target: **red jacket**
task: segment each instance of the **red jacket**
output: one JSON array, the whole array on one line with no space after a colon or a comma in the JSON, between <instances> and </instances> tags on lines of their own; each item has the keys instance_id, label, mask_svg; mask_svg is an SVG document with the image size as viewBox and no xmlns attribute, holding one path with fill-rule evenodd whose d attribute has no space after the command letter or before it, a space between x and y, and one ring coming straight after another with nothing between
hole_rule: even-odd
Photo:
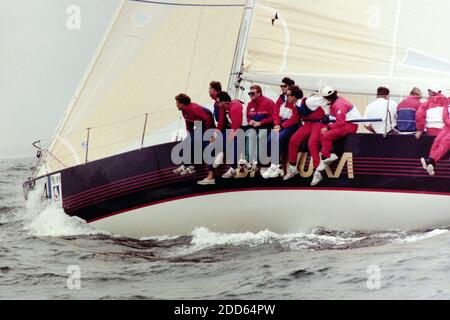
<instances>
[{"instance_id":1,"label":"red jacket","mask_svg":"<svg viewBox=\"0 0 450 320\"><path fill-rule=\"evenodd\" d=\"M406 98L398 105L397 110L406 109L413 109L417 111L421 105L422 104L419 97L417 96L409 96Z\"/></svg>"},{"instance_id":2,"label":"red jacket","mask_svg":"<svg viewBox=\"0 0 450 320\"><path fill-rule=\"evenodd\" d=\"M247 119L249 123L252 120L257 122L261 122L261 126L268 126L273 124L273 111L275 107L275 103L270 99L263 96L261 96L249 102L247 108Z\"/></svg>"},{"instance_id":3,"label":"red jacket","mask_svg":"<svg viewBox=\"0 0 450 320\"><path fill-rule=\"evenodd\" d=\"M342 97L338 97L338 98L335 102L331 104L330 109L330 114L336 118L336 122L330 125L330 129L337 129L345 127L348 124L346 120L347 120L347 114L354 108L353 104L346 99Z\"/></svg>"},{"instance_id":4,"label":"red jacket","mask_svg":"<svg viewBox=\"0 0 450 320\"><path fill-rule=\"evenodd\" d=\"M233 130L237 130L241 128L243 119L243 106L240 100L234 100L228 104L226 108L220 108L220 112L219 121L217 128L218 130L223 131L229 128ZM226 118L228 113L229 118L230 119ZM231 122L230 124L229 119Z\"/></svg>"},{"instance_id":5,"label":"red jacket","mask_svg":"<svg viewBox=\"0 0 450 320\"><path fill-rule=\"evenodd\" d=\"M186 124L186 128L188 132L193 132L194 128L194 122L201 121L203 130L207 130L215 127L213 114L207 109L195 103L190 103L189 105L185 106L182 111L182 114L185 120Z\"/></svg>"},{"instance_id":6,"label":"red jacket","mask_svg":"<svg viewBox=\"0 0 450 320\"><path fill-rule=\"evenodd\" d=\"M427 128L432 127L441 128L443 126L439 125L441 110L444 106L448 106L449 101L443 94L438 94L434 96L429 98L425 103L421 104L416 114L416 125L418 131L423 131Z\"/></svg>"},{"instance_id":7,"label":"red jacket","mask_svg":"<svg viewBox=\"0 0 450 320\"><path fill-rule=\"evenodd\" d=\"M288 102L283 99L287 98L283 95L281 95L275 104L274 110L273 114L274 126L280 126L283 128L288 128L299 123L299 116L298 111L294 104ZM282 122L283 118L282 120L280 116L280 112L281 106L285 103L286 103L285 107L291 110L292 110L292 114L290 118Z\"/></svg>"}]
</instances>

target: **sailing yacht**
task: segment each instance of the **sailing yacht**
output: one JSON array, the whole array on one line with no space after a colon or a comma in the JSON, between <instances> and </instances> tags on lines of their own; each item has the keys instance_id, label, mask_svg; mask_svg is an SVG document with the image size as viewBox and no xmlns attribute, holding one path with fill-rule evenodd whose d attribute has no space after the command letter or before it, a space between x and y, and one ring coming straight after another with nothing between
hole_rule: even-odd
<instances>
[{"instance_id":1,"label":"sailing yacht","mask_svg":"<svg viewBox=\"0 0 450 320\"><path fill-rule=\"evenodd\" d=\"M211 79L226 83L229 94L244 101L247 87L253 83L264 85L268 93L285 75L293 78L306 91L314 92L331 85L359 106L365 105L379 85L390 87L392 96L402 98L414 86L428 86L431 82L446 88L450 67L450 52L435 30L448 30L450 22L447 18L450 2L441 0L432 0L433 4L425 7L420 0L354 0L343 3L330 0L122 0L118 6L109 26L54 135L51 146L40 149L39 163L24 187L39 190L51 201L62 207L68 216L76 216L103 230L131 237L158 235L184 235L201 226L219 232L256 232L267 229L279 233L307 232L316 227L363 231L428 229L450 225L450 160L442 161L436 169L436 175L432 178L424 171L419 159L429 153L433 139L427 136L418 141L412 136L353 135L335 145L340 157L336 165L327 170L327 176L319 188L310 188L313 169L306 149L299 153L300 177L285 182L280 179L268 181L258 177L236 180L221 180L214 186L199 186L196 182L205 175L206 168L191 176L175 176L171 171L176 167L170 158L172 149L186 132L173 98L180 92L188 93L194 102L210 104L207 88Z\"/></svg>"}]
</instances>

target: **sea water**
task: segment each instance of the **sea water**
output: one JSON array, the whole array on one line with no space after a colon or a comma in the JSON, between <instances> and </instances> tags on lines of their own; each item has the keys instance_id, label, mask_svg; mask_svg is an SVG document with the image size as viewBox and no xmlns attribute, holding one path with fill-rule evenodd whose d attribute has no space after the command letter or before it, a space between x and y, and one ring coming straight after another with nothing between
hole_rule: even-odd
<instances>
[{"instance_id":1,"label":"sea water","mask_svg":"<svg viewBox=\"0 0 450 320\"><path fill-rule=\"evenodd\" d=\"M61 209L42 201L39 193L31 193L28 202L24 200L21 184L29 176L34 159L13 160L0 160L0 299L256 299L450 299L450 234L447 228L417 232L387 231L382 233L341 232L319 228L310 234L276 234L268 230L257 233L228 234L216 233L204 228L193 229L190 234L177 237L150 237L136 240L94 229L82 220L66 216Z\"/></svg>"}]
</instances>

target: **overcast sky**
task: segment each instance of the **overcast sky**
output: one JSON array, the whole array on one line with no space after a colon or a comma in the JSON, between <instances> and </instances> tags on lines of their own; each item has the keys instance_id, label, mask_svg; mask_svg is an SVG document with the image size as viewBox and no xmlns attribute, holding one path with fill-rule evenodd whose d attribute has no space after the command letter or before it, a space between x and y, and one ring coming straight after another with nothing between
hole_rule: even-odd
<instances>
[{"instance_id":1,"label":"overcast sky","mask_svg":"<svg viewBox=\"0 0 450 320\"><path fill-rule=\"evenodd\" d=\"M29 147L33 141L48 138L52 136L85 71L114 12L119 0L0 0L0 158L34 156L34 149ZM80 9L80 25L77 24L77 8Z\"/></svg>"}]
</instances>

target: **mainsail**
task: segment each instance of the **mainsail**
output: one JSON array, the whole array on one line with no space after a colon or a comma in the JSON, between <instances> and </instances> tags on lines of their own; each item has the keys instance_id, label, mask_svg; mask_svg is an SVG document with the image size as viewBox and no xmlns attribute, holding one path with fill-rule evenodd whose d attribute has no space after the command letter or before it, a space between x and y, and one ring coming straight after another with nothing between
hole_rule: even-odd
<instances>
[{"instance_id":1,"label":"mainsail","mask_svg":"<svg viewBox=\"0 0 450 320\"><path fill-rule=\"evenodd\" d=\"M187 92L195 102L208 103L207 87L210 80L220 80L234 92L234 84L240 81L279 84L281 77L288 75L295 79L304 89L313 91L330 84L341 92L349 94L371 95L379 85L387 85L395 96L405 96L413 86L427 86L433 83L448 89L447 78L450 74L450 46L443 34L450 29L450 2L442 0L431 0L426 3L418 0L349 0L344 3L330 0L207 0L125 0L120 3L108 32L84 78L56 133L39 174L44 174L138 148L144 139L146 144L173 141L173 132L177 130L176 124L180 117L174 106L173 98L177 93Z\"/></svg>"},{"instance_id":2,"label":"mainsail","mask_svg":"<svg viewBox=\"0 0 450 320\"><path fill-rule=\"evenodd\" d=\"M182 91L188 93L194 101L204 103L210 101L207 90L209 81L219 79L225 84L229 77L245 5L245 0L185 0L169 1L127 0L121 2L103 41L99 48L64 117L46 154L45 162L38 173L41 175L106 157L140 147L143 134L147 142L156 137L159 142L169 142L173 137L173 123L181 117L175 107L174 96ZM148 117L146 126L146 113Z\"/></svg>"},{"instance_id":3,"label":"mainsail","mask_svg":"<svg viewBox=\"0 0 450 320\"><path fill-rule=\"evenodd\" d=\"M447 16L450 9L450 2L442 0L432 0L425 2L418 0L348 0L344 2L329 0L257 0L246 55L243 79L270 84L279 84L280 75L292 75L305 89L316 90L321 86L332 85L342 92L358 94L373 94L378 85L387 85L396 96L406 95L414 85L425 86L435 83L448 89L449 83L446 79L450 74L450 46L443 33L450 28L450 21Z\"/></svg>"}]
</instances>

